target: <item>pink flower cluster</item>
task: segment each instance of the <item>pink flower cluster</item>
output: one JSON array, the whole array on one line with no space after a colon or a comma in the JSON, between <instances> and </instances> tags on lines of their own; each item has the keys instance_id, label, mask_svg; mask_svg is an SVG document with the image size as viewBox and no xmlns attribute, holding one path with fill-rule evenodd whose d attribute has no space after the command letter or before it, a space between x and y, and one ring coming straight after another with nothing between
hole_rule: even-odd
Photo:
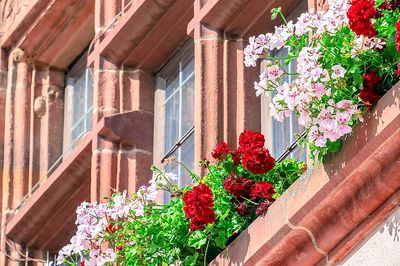
<instances>
[{"instance_id":1,"label":"pink flower cluster","mask_svg":"<svg viewBox=\"0 0 400 266\"><path fill-rule=\"evenodd\" d=\"M301 15L296 23L290 21L286 24L275 28L275 33L270 33L262 34L257 37L251 37L249 40L249 45L244 49L245 60L245 64L247 67L256 66L258 58L264 58L268 55L270 51L278 50L284 47L287 40L293 36L300 36L311 33L318 34L325 32L333 32L344 25L348 25L348 21L346 13L349 7L348 1L336 0L329 0L329 10L325 12L320 11L316 12L306 12Z\"/></svg>"},{"instance_id":2,"label":"pink flower cluster","mask_svg":"<svg viewBox=\"0 0 400 266\"><path fill-rule=\"evenodd\" d=\"M309 130L309 140L315 143L316 147L324 147L328 139L333 142L352 131L352 128L348 125L352 120L353 116L359 113L358 107L348 100L343 100L335 104L332 99L330 100L327 107L323 108L320 112L316 119L313 120L311 128Z\"/></svg>"},{"instance_id":3,"label":"pink flower cluster","mask_svg":"<svg viewBox=\"0 0 400 266\"><path fill-rule=\"evenodd\" d=\"M149 186L142 186L132 199L127 197L127 192L119 193L114 194L110 203L93 203L83 202L77 209L77 217L76 224L78 229L76 234L71 239L69 244L60 250L57 259L58 265L63 265L64 260L75 254L86 254L82 257L84 265L92 266L103 265L114 262L116 258L116 249L109 248L105 249L104 247L109 245L103 237L113 233L119 229L113 227L113 222L123 219L135 218L143 216L145 206L155 203L157 195L159 189L164 189L172 184L177 179L176 175L169 173L161 173L158 175L154 175Z\"/></svg>"},{"instance_id":4,"label":"pink flower cluster","mask_svg":"<svg viewBox=\"0 0 400 266\"><path fill-rule=\"evenodd\" d=\"M346 101L325 103L330 96L331 86L340 86L347 71L340 65L335 65L328 69L324 69L320 63L321 55L321 48L317 41L320 35L324 33L333 34L342 27L348 25L347 13L349 6L348 1L330 0L328 11L308 12L301 14L296 23L291 22L276 28L274 33L269 33L250 38L250 43L245 50L245 66L255 66L258 58L265 58L266 67L260 76L260 80L254 83L257 97L271 91L276 92L270 104L270 115L280 122L294 113L298 116L299 124L306 127L309 133L309 140L315 142L317 147L326 147L327 140L334 141L346 134L351 132L350 124L359 116L360 112L353 103ZM271 58L269 54L272 50L284 48L287 41L293 36L299 37L305 35L311 35L311 41L315 40L314 44L309 47L302 48L297 57L297 73L287 73L281 65L280 60ZM361 47L355 47L354 54L364 47L374 47L378 48L384 45L379 39L365 39L361 39ZM281 78L286 75L294 75L290 82L282 82Z\"/></svg>"}]
</instances>

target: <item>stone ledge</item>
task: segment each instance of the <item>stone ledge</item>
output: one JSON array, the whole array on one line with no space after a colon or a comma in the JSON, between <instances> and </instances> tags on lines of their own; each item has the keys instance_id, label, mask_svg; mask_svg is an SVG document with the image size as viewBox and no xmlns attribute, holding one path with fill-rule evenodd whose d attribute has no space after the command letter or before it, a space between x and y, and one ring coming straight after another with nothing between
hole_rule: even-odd
<instances>
[{"instance_id":1,"label":"stone ledge","mask_svg":"<svg viewBox=\"0 0 400 266\"><path fill-rule=\"evenodd\" d=\"M283 1L273 0L269 1L261 0L208 0L200 9L198 13L190 22L187 27L187 34L194 37L194 30L200 21L200 23L214 29L222 30L226 33L226 37L243 38L247 38L265 31L265 29L271 28L280 23L279 20L273 21L270 20L270 13L272 8L280 6L286 15L293 11L293 7L298 6L300 1L292 0Z\"/></svg>"},{"instance_id":2,"label":"stone ledge","mask_svg":"<svg viewBox=\"0 0 400 266\"><path fill-rule=\"evenodd\" d=\"M328 163L319 165L296 181L270 208L267 214L254 222L230 245L213 261L210 265L300 265L331 264L341 261L379 221L390 213L399 201L400 175L400 95L399 84L396 84L380 101L370 114L365 118L365 122L357 125L352 135L347 138L342 151L328 159Z\"/></svg>"},{"instance_id":3,"label":"stone ledge","mask_svg":"<svg viewBox=\"0 0 400 266\"><path fill-rule=\"evenodd\" d=\"M156 73L161 66L182 43L187 38L186 31L187 24L193 16L193 1L183 0L167 0L163 1L147 0L136 0L122 16L118 22L112 30L90 54L88 60L89 65L93 63L95 59L99 54L117 64L124 64L125 66L137 68Z\"/></svg>"}]
</instances>

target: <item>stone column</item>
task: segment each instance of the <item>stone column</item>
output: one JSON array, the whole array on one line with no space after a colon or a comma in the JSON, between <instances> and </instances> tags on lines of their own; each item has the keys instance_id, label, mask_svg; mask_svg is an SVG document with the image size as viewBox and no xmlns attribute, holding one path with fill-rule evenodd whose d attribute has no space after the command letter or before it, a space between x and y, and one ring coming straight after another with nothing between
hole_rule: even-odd
<instances>
[{"instance_id":1,"label":"stone column","mask_svg":"<svg viewBox=\"0 0 400 266\"><path fill-rule=\"evenodd\" d=\"M118 113L120 108L119 83L119 68L115 65L101 58L96 59L94 72L93 105L94 118L93 121L93 128L95 128L97 124L104 116ZM91 197L92 201L99 201L104 197L112 194L112 188L116 189L117 162L118 150L119 144L104 139L98 136L93 141L92 168L91 179L92 177L91 188Z\"/></svg>"},{"instance_id":2,"label":"stone column","mask_svg":"<svg viewBox=\"0 0 400 266\"><path fill-rule=\"evenodd\" d=\"M30 107L31 76L32 74L31 67L26 61L26 56L23 50L16 48L9 57L6 96L4 126L4 149L3 158L4 158L2 183L2 198L1 249L14 258L19 259L19 254L15 250L23 250L20 246L16 244L10 247L6 244L6 239L4 231L7 217L29 191L29 157ZM18 262L11 262L8 257L2 254L0 258L0 265L14 265Z\"/></svg>"},{"instance_id":3,"label":"stone column","mask_svg":"<svg viewBox=\"0 0 400 266\"><path fill-rule=\"evenodd\" d=\"M63 71L47 68L37 70L35 93L33 102L34 118L34 134L33 139L35 143L33 158L40 158L32 168L32 180L33 187L39 180L47 178L47 173L49 169L60 157L63 151L63 132L64 102L64 96L63 92L64 84L64 75Z\"/></svg>"},{"instance_id":4,"label":"stone column","mask_svg":"<svg viewBox=\"0 0 400 266\"><path fill-rule=\"evenodd\" d=\"M98 53L94 63L93 102L93 129L104 116L118 113L120 109L119 66L105 59ZM112 188L116 188L116 182L118 154L118 144L104 139L98 136L93 141L92 145L93 147L91 173L91 201L102 201L103 197L112 195ZM105 0L103 1L96 1L95 6L95 21L96 33L105 28L111 22L121 9L121 1L115 0ZM97 47L98 43L94 46Z\"/></svg>"},{"instance_id":5,"label":"stone column","mask_svg":"<svg viewBox=\"0 0 400 266\"><path fill-rule=\"evenodd\" d=\"M205 158L209 158L212 151L219 142L223 140L224 136L223 127L223 113L224 109L223 92L223 48L224 42L220 32L206 27L200 24L195 29L194 33L195 53L194 57L195 63L195 131L195 164L199 173L200 169L197 165L197 162ZM198 1L194 4L200 4Z\"/></svg>"},{"instance_id":6,"label":"stone column","mask_svg":"<svg viewBox=\"0 0 400 266\"><path fill-rule=\"evenodd\" d=\"M0 135L1 133L0 146L0 172L2 185L0 191L0 229L0 246L1 250L6 250L5 236L4 231L5 222L6 222L8 204L9 200L9 181L10 175L9 171L6 173L4 173L4 165L7 161L5 156L11 153L9 141L10 141L9 134L10 136L10 130L6 135L6 128L10 129L11 124L5 121L11 116L11 104L7 99L11 96L7 89L8 85L8 58L7 54L4 50L0 48L0 105L1 113L0 111L1 124ZM0 251L0 266L5 265L6 261L6 257L4 253ZM6 146L8 151L6 153L5 151ZM10 68L10 73L14 69ZM7 164L10 165L9 161ZM12 67L13 62L11 62Z\"/></svg>"},{"instance_id":7,"label":"stone column","mask_svg":"<svg viewBox=\"0 0 400 266\"><path fill-rule=\"evenodd\" d=\"M219 31L208 28L200 24L195 30L195 70L196 78L195 89L196 93L195 100L195 109L197 110L195 116L195 162L205 158L210 159L211 153L217 144L221 141L225 141L229 143L233 149L236 147L239 134L245 129L255 130L259 131L261 123L260 99L256 97L254 89L254 81L258 80L259 72L259 68L245 68L243 51L247 44L242 39L226 35L223 37Z\"/></svg>"},{"instance_id":8,"label":"stone column","mask_svg":"<svg viewBox=\"0 0 400 266\"><path fill-rule=\"evenodd\" d=\"M12 167L13 175L11 184L13 192L12 197L11 208L16 208L21 200L29 191L29 151L30 145L29 141L30 131L31 93L31 83L32 71L31 66L22 59L22 58L13 57L17 61L16 68L16 76L14 94L14 122L12 156L13 160Z\"/></svg>"},{"instance_id":9,"label":"stone column","mask_svg":"<svg viewBox=\"0 0 400 266\"><path fill-rule=\"evenodd\" d=\"M244 40L225 36L224 47L224 134L224 139L233 147L238 146L238 138L240 134L244 129L259 131L261 130L261 107L260 98L255 96L254 83L258 78L260 71L259 67L253 68L246 68L244 65L244 56L243 51L247 44Z\"/></svg>"},{"instance_id":10,"label":"stone column","mask_svg":"<svg viewBox=\"0 0 400 266\"><path fill-rule=\"evenodd\" d=\"M152 174L150 169L153 161L153 141L154 107L154 91L155 83L154 76L150 73L140 70L126 71L122 71L123 89L121 94L122 98L122 112L136 111L140 111L142 116L149 118L132 130L140 130L142 133L141 143L139 143L133 147L125 147L121 145L118 157L119 164L118 173L118 189L121 191L127 189L129 193L134 193L141 185L147 185Z\"/></svg>"}]
</instances>

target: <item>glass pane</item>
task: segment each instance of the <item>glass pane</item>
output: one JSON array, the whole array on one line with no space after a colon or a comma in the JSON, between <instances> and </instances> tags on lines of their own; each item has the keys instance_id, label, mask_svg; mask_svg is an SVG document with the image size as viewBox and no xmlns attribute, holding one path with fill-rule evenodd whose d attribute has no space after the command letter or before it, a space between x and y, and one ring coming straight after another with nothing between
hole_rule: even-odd
<instances>
[{"instance_id":1,"label":"glass pane","mask_svg":"<svg viewBox=\"0 0 400 266\"><path fill-rule=\"evenodd\" d=\"M178 140L179 136L179 93L175 93L165 104L165 149L166 153Z\"/></svg>"},{"instance_id":2,"label":"glass pane","mask_svg":"<svg viewBox=\"0 0 400 266\"><path fill-rule=\"evenodd\" d=\"M166 80L166 99L168 99L179 87L179 67L177 66L173 74L170 75Z\"/></svg>"},{"instance_id":3,"label":"glass pane","mask_svg":"<svg viewBox=\"0 0 400 266\"><path fill-rule=\"evenodd\" d=\"M182 81L184 81L189 78L188 77L192 75L194 71L194 59L191 55L191 57L189 57L185 60L182 63Z\"/></svg>"},{"instance_id":4,"label":"glass pane","mask_svg":"<svg viewBox=\"0 0 400 266\"><path fill-rule=\"evenodd\" d=\"M72 141L74 141L81 136L81 135L84 131L84 120L80 120L82 121L76 125L72 128Z\"/></svg>"},{"instance_id":5,"label":"glass pane","mask_svg":"<svg viewBox=\"0 0 400 266\"><path fill-rule=\"evenodd\" d=\"M192 135L184 142L180 149L180 161L184 164L190 169L194 170L194 134L190 134ZM189 173L188 172L183 166L179 166L181 167L180 174L180 182L181 186L188 186L192 184L193 183Z\"/></svg>"},{"instance_id":6,"label":"glass pane","mask_svg":"<svg viewBox=\"0 0 400 266\"><path fill-rule=\"evenodd\" d=\"M182 87L182 119L181 124L182 134L184 134L193 126L194 122L194 75L192 75L190 79L185 82Z\"/></svg>"},{"instance_id":7,"label":"glass pane","mask_svg":"<svg viewBox=\"0 0 400 266\"><path fill-rule=\"evenodd\" d=\"M85 79L84 75L79 77L73 84L73 109L72 107L73 113L73 124L77 123L85 114L86 113L85 106Z\"/></svg>"}]
</instances>

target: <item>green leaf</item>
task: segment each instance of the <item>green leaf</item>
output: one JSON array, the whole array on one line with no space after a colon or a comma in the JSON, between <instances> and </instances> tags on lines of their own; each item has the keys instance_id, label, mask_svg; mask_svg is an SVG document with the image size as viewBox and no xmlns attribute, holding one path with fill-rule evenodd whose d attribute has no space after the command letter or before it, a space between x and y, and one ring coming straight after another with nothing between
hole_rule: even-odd
<instances>
[{"instance_id":1,"label":"green leaf","mask_svg":"<svg viewBox=\"0 0 400 266\"><path fill-rule=\"evenodd\" d=\"M197 249L199 249L206 244L207 240L207 237L204 231L197 230L191 234L189 238L188 245Z\"/></svg>"},{"instance_id":2,"label":"green leaf","mask_svg":"<svg viewBox=\"0 0 400 266\"><path fill-rule=\"evenodd\" d=\"M336 140L338 141L332 142L328 141L327 144L328 151L334 153L339 152L342 146L342 141L340 140Z\"/></svg>"},{"instance_id":3,"label":"green leaf","mask_svg":"<svg viewBox=\"0 0 400 266\"><path fill-rule=\"evenodd\" d=\"M277 7L279 8L273 8L271 11L271 19L274 20L275 20L278 15L281 11L281 7Z\"/></svg>"}]
</instances>

